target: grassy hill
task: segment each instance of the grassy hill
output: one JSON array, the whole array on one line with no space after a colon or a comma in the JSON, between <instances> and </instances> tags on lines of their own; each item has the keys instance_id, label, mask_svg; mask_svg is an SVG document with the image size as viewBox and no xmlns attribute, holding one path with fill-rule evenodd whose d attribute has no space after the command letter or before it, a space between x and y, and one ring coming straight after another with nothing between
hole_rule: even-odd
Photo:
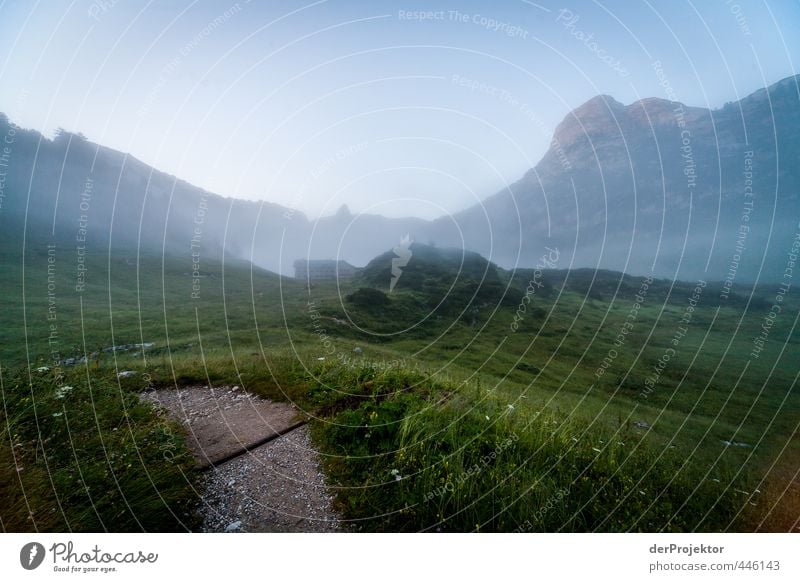
<instances>
[{"instance_id":1,"label":"grassy hill","mask_svg":"<svg viewBox=\"0 0 800 582\"><path fill-rule=\"evenodd\" d=\"M57 243L53 254L42 244L24 254L9 244L0 246L4 307L0 321L3 406L0 475L4 488L0 513L4 530L191 529L197 494L180 431L135 398L147 386L232 383L274 399L294 401L306 412L343 514L362 530L527 531L788 530L800 508L793 483L800 453L796 435L800 401L794 388L799 369L796 297L788 293L757 359L750 354L774 302L776 288L736 288L725 301L719 285L669 282L595 271L503 271L479 257L418 245L393 292L388 294L392 254L379 256L356 279L305 285L241 263L192 263L191 257L86 255L85 288L76 292L75 244ZM116 377L124 369L138 372L128 379ZM66 358L79 358L77 365L63 365Z\"/></svg>"}]
</instances>

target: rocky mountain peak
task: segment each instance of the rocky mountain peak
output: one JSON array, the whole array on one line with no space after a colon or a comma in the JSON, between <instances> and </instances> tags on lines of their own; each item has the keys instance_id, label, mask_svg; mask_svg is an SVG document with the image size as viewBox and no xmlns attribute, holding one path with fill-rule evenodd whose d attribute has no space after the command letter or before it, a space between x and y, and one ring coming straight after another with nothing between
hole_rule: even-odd
<instances>
[{"instance_id":1,"label":"rocky mountain peak","mask_svg":"<svg viewBox=\"0 0 800 582\"><path fill-rule=\"evenodd\" d=\"M583 104L568 114L565 118L556 128L553 139L563 146L568 146L584 136L590 136L603 133L614 127L615 120L625 112L625 106L608 95L598 95Z\"/></svg>"}]
</instances>

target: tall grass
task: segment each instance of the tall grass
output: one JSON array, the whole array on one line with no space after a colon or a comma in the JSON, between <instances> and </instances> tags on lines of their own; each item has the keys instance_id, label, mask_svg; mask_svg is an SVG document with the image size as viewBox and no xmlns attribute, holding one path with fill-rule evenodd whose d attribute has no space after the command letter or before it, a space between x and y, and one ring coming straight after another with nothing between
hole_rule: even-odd
<instances>
[{"instance_id":1,"label":"tall grass","mask_svg":"<svg viewBox=\"0 0 800 582\"><path fill-rule=\"evenodd\" d=\"M90 379L76 369L62 376L49 370L3 374L2 392L4 407L0 415L0 481L5 489L0 510L3 528L7 531L186 531L196 526L193 508L197 498L194 488L196 475L180 429L138 398L137 392L143 388L141 377L120 381L106 372L93 374Z\"/></svg>"},{"instance_id":2,"label":"tall grass","mask_svg":"<svg viewBox=\"0 0 800 582\"><path fill-rule=\"evenodd\" d=\"M326 467L337 486L340 508L363 529L386 531L714 531L730 529L745 499L733 490L747 486L745 476L738 479L732 489L728 470L720 467L711 478L703 478L699 467L690 464L683 468L679 456L654 450L634 428L622 427L616 431L600 429L584 430L589 422L544 410L522 415L514 406L473 384L456 384L426 379L424 375L396 370L375 374L371 369L353 370L328 366L320 376L317 390L328 395L331 385L360 386L361 400L316 426L314 434L323 447ZM714 503L716 510L704 518L706 511Z\"/></svg>"}]
</instances>

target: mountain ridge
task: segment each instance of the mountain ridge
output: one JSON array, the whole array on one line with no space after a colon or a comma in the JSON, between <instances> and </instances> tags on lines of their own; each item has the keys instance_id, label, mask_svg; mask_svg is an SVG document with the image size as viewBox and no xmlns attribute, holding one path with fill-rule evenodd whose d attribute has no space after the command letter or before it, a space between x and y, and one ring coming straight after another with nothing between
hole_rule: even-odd
<instances>
[{"instance_id":1,"label":"mountain ridge","mask_svg":"<svg viewBox=\"0 0 800 582\"><path fill-rule=\"evenodd\" d=\"M97 249L139 247L188 257L199 247L206 258L234 257L253 261L257 266L286 273L296 258L341 258L362 266L375 256L374 250L393 247L404 235L446 246L463 246L507 268L533 265L545 246L560 246L566 266L608 268L629 273L650 272L674 278L721 277L725 272L730 239L740 221L744 158L749 150L754 158L756 202L746 260L742 261L738 276L743 281L765 275L774 278L779 270L778 248L758 249L774 236L782 242L792 228L767 218L797 215L800 177L791 160L800 157L800 145L792 130L800 126L799 76L786 78L715 110L693 107L658 97L645 97L626 106L607 95L597 95L570 112L555 129L551 146L537 164L509 187L460 212L432 220L351 213L347 208L313 221L300 211L266 201L249 201L213 193L150 166L131 155L86 140L83 136L63 131L52 139L14 125L0 112L0 132L16 131L0 209L0 222L6 240L21 236L25 223L33 239L60 236L70 240L86 213L88 236ZM88 213L80 211L88 179L93 185ZM692 166L687 166L684 142L688 131ZM760 257L770 264L768 271L759 268Z\"/></svg>"}]
</instances>

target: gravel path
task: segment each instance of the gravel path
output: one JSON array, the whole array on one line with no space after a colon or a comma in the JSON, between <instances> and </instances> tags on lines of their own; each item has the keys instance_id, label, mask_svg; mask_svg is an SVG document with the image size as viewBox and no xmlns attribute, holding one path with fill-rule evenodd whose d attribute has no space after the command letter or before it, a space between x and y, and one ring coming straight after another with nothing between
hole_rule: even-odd
<instances>
[{"instance_id":1,"label":"gravel path","mask_svg":"<svg viewBox=\"0 0 800 582\"><path fill-rule=\"evenodd\" d=\"M173 390L158 390L142 394L143 399L165 408L170 416L184 426L189 446L200 468L207 468L202 481L203 493L202 506L203 532L239 531L260 532L326 532L339 530L339 519L332 507L333 498L326 486L317 451L313 447L307 426L301 426L253 449L252 444L290 428L297 422L297 411L288 404L274 403L247 393L237 387L216 387L197 386ZM249 451L231 458L246 447Z\"/></svg>"},{"instance_id":2,"label":"gravel path","mask_svg":"<svg viewBox=\"0 0 800 582\"><path fill-rule=\"evenodd\" d=\"M204 532L233 531L286 532L326 532L339 530L338 518L331 507L332 497L326 488L324 475L319 466L317 453L313 448L307 427L302 426L248 453L208 470L204 480L205 490L203 510Z\"/></svg>"}]
</instances>

